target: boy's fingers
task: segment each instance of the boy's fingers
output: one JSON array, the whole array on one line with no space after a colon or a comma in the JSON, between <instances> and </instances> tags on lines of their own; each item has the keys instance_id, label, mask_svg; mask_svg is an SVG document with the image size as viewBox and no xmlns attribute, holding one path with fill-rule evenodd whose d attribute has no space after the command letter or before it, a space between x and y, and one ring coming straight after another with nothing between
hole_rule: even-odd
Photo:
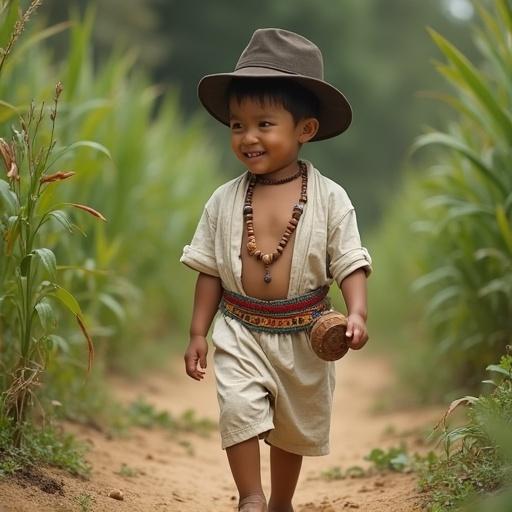
<instances>
[{"instance_id":1,"label":"boy's fingers","mask_svg":"<svg viewBox=\"0 0 512 512\"><path fill-rule=\"evenodd\" d=\"M354 338L350 343L351 348L355 350L361 349L366 343L368 339L368 338L367 334L363 331L362 331L358 334L357 339L355 336Z\"/></svg>"},{"instance_id":2,"label":"boy's fingers","mask_svg":"<svg viewBox=\"0 0 512 512\"><path fill-rule=\"evenodd\" d=\"M186 354L185 357L185 361L186 371L187 375L188 375L193 378L196 378L197 362L198 360L197 355L192 355Z\"/></svg>"}]
</instances>

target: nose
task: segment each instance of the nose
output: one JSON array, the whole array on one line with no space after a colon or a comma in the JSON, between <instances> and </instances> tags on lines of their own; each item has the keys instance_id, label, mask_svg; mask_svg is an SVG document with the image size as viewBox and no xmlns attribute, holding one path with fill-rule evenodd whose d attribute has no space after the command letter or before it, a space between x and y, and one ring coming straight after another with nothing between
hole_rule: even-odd
<instances>
[{"instance_id":1,"label":"nose","mask_svg":"<svg viewBox=\"0 0 512 512\"><path fill-rule=\"evenodd\" d=\"M243 134L242 141L243 144L253 144L258 142L258 139L255 130L251 129L246 129Z\"/></svg>"}]
</instances>

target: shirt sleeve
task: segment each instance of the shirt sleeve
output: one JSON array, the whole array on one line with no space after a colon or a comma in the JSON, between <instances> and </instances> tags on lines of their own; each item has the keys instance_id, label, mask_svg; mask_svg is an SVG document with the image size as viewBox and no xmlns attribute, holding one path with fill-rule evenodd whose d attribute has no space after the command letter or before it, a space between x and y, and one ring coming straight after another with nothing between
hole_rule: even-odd
<instances>
[{"instance_id":1,"label":"shirt sleeve","mask_svg":"<svg viewBox=\"0 0 512 512\"><path fill-rule=\"evenodd\" d=\"M196 229L195 233L190 244L184 247L180 262L197 271L217 277L219 277L219 273L215 256L215 227L206 207L205 207Z\"/></svg>"},{"instance_id":2,"label":"shirt sleeve","mask_svg":"<svg viewBox=\"0 0 512 512\"><path fill-rule=\"evenodd\" d=\"M340 286L344 278L357 269L363 268L368 277L372 271L372 260L366 248L362 247L356 219L355 209L351 207L341 216L334 220L330 226L328 236L328 266L330 274Z\"/></svg>"}]
</instances>

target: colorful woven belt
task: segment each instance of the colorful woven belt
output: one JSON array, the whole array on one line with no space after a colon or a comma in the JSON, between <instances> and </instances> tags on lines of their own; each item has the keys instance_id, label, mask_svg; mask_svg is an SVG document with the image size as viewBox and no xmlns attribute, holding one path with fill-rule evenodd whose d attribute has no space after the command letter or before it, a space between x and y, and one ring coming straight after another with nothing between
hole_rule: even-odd
<instances>
[{"instance_id":1,"label":"colorful woven belt","mask_svg":"<svg viewBox=\"0 0 512 512\"><path fill-rule=\"evenodd\" d=\"M219 308L224 315L235 319L250 329L274 333L286 333L307 330L318 316L324 311L330 308L330 301L327 295L329 287L325 286L316 289L306 294L289 299L263 300L243 295L230 291L224 290Z\"/></svg>"}]
</instances>

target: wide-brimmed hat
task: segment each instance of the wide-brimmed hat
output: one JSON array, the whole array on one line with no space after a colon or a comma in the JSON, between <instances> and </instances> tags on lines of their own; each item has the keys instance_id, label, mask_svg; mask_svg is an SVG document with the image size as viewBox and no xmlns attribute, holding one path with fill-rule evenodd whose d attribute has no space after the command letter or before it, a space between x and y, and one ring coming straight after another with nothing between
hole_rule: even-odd
<instances>
[{"instance_id":1,"label":"wide-brimmed hat","mask_svg":"<svg viewBox=\"0 0 512 512\"><path fill-rule=\"evenodd\" d=\"M319 109L318 113L319 129L312 141L334 137L347 129L352 119L352 110L348 101L338 89L324 81L322 55L320 49L313 43L301 35L283 29L267 28L256 30L241 55L233 72L208 75L201 79L198 86L198 95L201 102L210 114L222 123L229 126L229 113L227 91L231 80L235 78L281 78L294 81L313 93L319 101Z\"/></svg>"}]
</instances>

